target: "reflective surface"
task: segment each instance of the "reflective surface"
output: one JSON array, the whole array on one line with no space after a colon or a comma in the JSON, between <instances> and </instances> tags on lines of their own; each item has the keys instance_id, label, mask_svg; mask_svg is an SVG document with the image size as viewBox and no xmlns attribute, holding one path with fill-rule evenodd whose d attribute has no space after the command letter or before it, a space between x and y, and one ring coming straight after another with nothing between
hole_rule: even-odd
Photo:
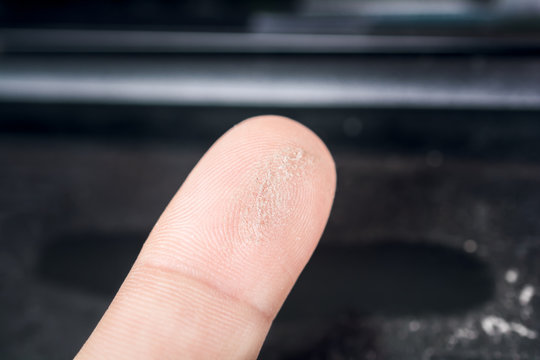
<instances>
[{"instance_id":1,"label":"reflective surface","mask_svg":"<svg viewBox=\"0 0 540 360\"><path fill-rule=\"evenodd\" d=\"M374 110L320 111L281 110L313 127L327 141L337 161L339 182L334 209L319 249L274 324L260 358L267 359L329 359L333 358L438 359L490 359L497 353L503 358L538 356L538 289L539 284L537 215L540 211L540 142L535 113L446 112L434 123L434 112ZM2 216L1 226L2 318L2 359L69 358L80 346L105 309L157 217L188 172L217 134L237 120L269 109L192 109L88 107L27 107L23 109L4 104L4 115L27 120L23 129L5 125L0 145Z\"/></svg>"}]
</instances>

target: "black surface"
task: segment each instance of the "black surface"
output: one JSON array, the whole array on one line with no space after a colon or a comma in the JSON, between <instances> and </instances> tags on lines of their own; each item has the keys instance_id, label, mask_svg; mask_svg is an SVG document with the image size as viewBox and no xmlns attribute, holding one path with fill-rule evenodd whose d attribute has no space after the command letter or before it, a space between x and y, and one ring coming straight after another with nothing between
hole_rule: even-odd
<instances>
[{"instance_id":1,"label":"black surface","mask_svg":"<svg viewBox=\"0 0 540 360\"><path fill-rule=\"evenodd\" d=\"M508 324L515 323L534 331L539 331L538 298L535 294L527 305L518 300L524 286L540 287L538 214L540 210L540 137L534 112L454 112L367 110L287 110L323 136L336 157L339 181L335 206L319 249L275 322L261 355L261 359L540 359L539 341L515 330L500 334L486 326L494 317ZM38 107L26 111L4 103L0 147L0 251L1 295L0 359L60 359L72 357L98 321L155 220L196 161L220 132L243 116L254 115L266 109L218 109L139 107ZM513 284L504 279L509 269L520 274ZM131 129L121 115L127 118L138 112ZM351 115L362 125L350 130ZM25 127L17 128L16 116L26 120Z\"/></svg>"}]
</instances>

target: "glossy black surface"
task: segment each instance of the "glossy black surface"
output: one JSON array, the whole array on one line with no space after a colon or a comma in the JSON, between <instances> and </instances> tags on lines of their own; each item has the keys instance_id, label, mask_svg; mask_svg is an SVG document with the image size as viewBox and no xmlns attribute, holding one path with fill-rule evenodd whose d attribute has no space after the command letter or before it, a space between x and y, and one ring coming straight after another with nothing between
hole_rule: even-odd
<instances>
[{"instance_id":1,"label":"glossy black surface","mask_svg":"<svg viewBox=\"0 0 540 360\"><path fill-rule=\"evenodd\" d=\"M220 132L241 118L272 110L292 116L312 127L328 143L336 158L339 180L335 206L321 244L276 321L260 357L264 359L374 359L490 359L494 357L536 359L539 340L522 331L501 333L491 327L494 319L520 325L535 333L539 327L537 295L524 305L519 298L525 286L538 287L540 188L540 139L535 112L508 112L359 109L328 110L248 108L200 108L28 105L4 103L2 107L2 134L0 141L1 186L0 269L2 273L0 355L4 359L71 358L101 316L155 220L196 161ZM509 271L518 275L515 283L507 280Z\"/></svg>"}]
</instances>

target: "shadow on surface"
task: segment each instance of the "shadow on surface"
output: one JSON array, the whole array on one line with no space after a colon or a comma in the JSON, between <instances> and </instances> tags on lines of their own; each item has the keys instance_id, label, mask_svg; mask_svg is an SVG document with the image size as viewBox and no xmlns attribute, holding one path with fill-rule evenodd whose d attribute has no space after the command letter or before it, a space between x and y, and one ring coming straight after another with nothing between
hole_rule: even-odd
<instances>
[{"instance_id":1,"label":"shadow on surface","mask_svg":"<svg viewBox=\"0 0 540 360\"><path fill-rule=\"evenodd\" d=\"M90 233L74 234L60 238L50 243L42 251L42 255L38 267L38 276L46 280L68 287L107 296L112 299L129 271L139 252L146 237L143 233Z\"/></svg>"},{"instance_id":2,"label":"shadow on surface","mask_svg":"<svg viewBox=\"0 0 540 360\"><path fill-rule=\"evenodd\" d=\"M435 244L391 241L364 245L334 246L323 245L319 247L294 288L277 319L308 317L331 317L350 311L361 314L414 315L435 313L442 314L463 312L480 305L490 299L494 292L494 282L489 267L477 257L459 250ZM107 234L89 233L70 236L57 240L44 249L38 271L40 277L62 285L112 297L122 282L141 248L144 238L141 234L131 233Z\"/></svg>"},{"instance_id":3,"label":"shadow on surface","mask_svg":"<svg viewBox=\"0 0 540 360\"><path fill-rule=\"evenodd\" d=\"M329 246L319 247L294 288L280 313L281 318L312 316L321 317L334 316L345 311L353 311L361 314L410 315L459 313L478 306L493 297L495 285L489 267L477 257L459 250L437 244L390 241L374 243L369 245Z\"/></svg>"}]
</instances>

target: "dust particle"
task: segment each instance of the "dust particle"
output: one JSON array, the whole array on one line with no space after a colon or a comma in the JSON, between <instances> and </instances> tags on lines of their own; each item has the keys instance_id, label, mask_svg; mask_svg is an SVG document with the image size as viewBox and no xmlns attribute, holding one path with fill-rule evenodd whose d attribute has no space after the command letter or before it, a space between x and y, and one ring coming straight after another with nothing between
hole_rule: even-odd
<instances>
[{"instance_id":1,"label":"dust particle","mask_svg":"<svg viewBox=\"0 0 540 360\"><path fill-rule=\"evenodd\" d=\"M516 282L518 280L519 276L519 274L517 270L515 269L508 269L505 274L505 279L508 283L512 284Z\"/></svg>"},{"instance_id":2,"label":"dust particle","mask_svg":"<svg viewBox=\"0 0 540 360\"><path fill-rule=\"evenodd\" d=\"M531 285L526 285L522 290L519 296L519 301L522 306L524 306L528 305L534 295L535 291L534 287Z\"/></svg>"},{"instance_id":3,"label":"dust particle","mask_svg":"<svg viewBox=\"0 0 540 360\"><path fill-rule=\"evenodd\" d=\"M531 339L536 339L537 335L536 331L530 329L526 327L522 324L515 322L508 322L500 317L494 316L487 316L482 320L481 324L482 328L487 335L492 336L498 337L512 333L514 333L522 337L525 337Z\"/></svg>"}]
</instances>

